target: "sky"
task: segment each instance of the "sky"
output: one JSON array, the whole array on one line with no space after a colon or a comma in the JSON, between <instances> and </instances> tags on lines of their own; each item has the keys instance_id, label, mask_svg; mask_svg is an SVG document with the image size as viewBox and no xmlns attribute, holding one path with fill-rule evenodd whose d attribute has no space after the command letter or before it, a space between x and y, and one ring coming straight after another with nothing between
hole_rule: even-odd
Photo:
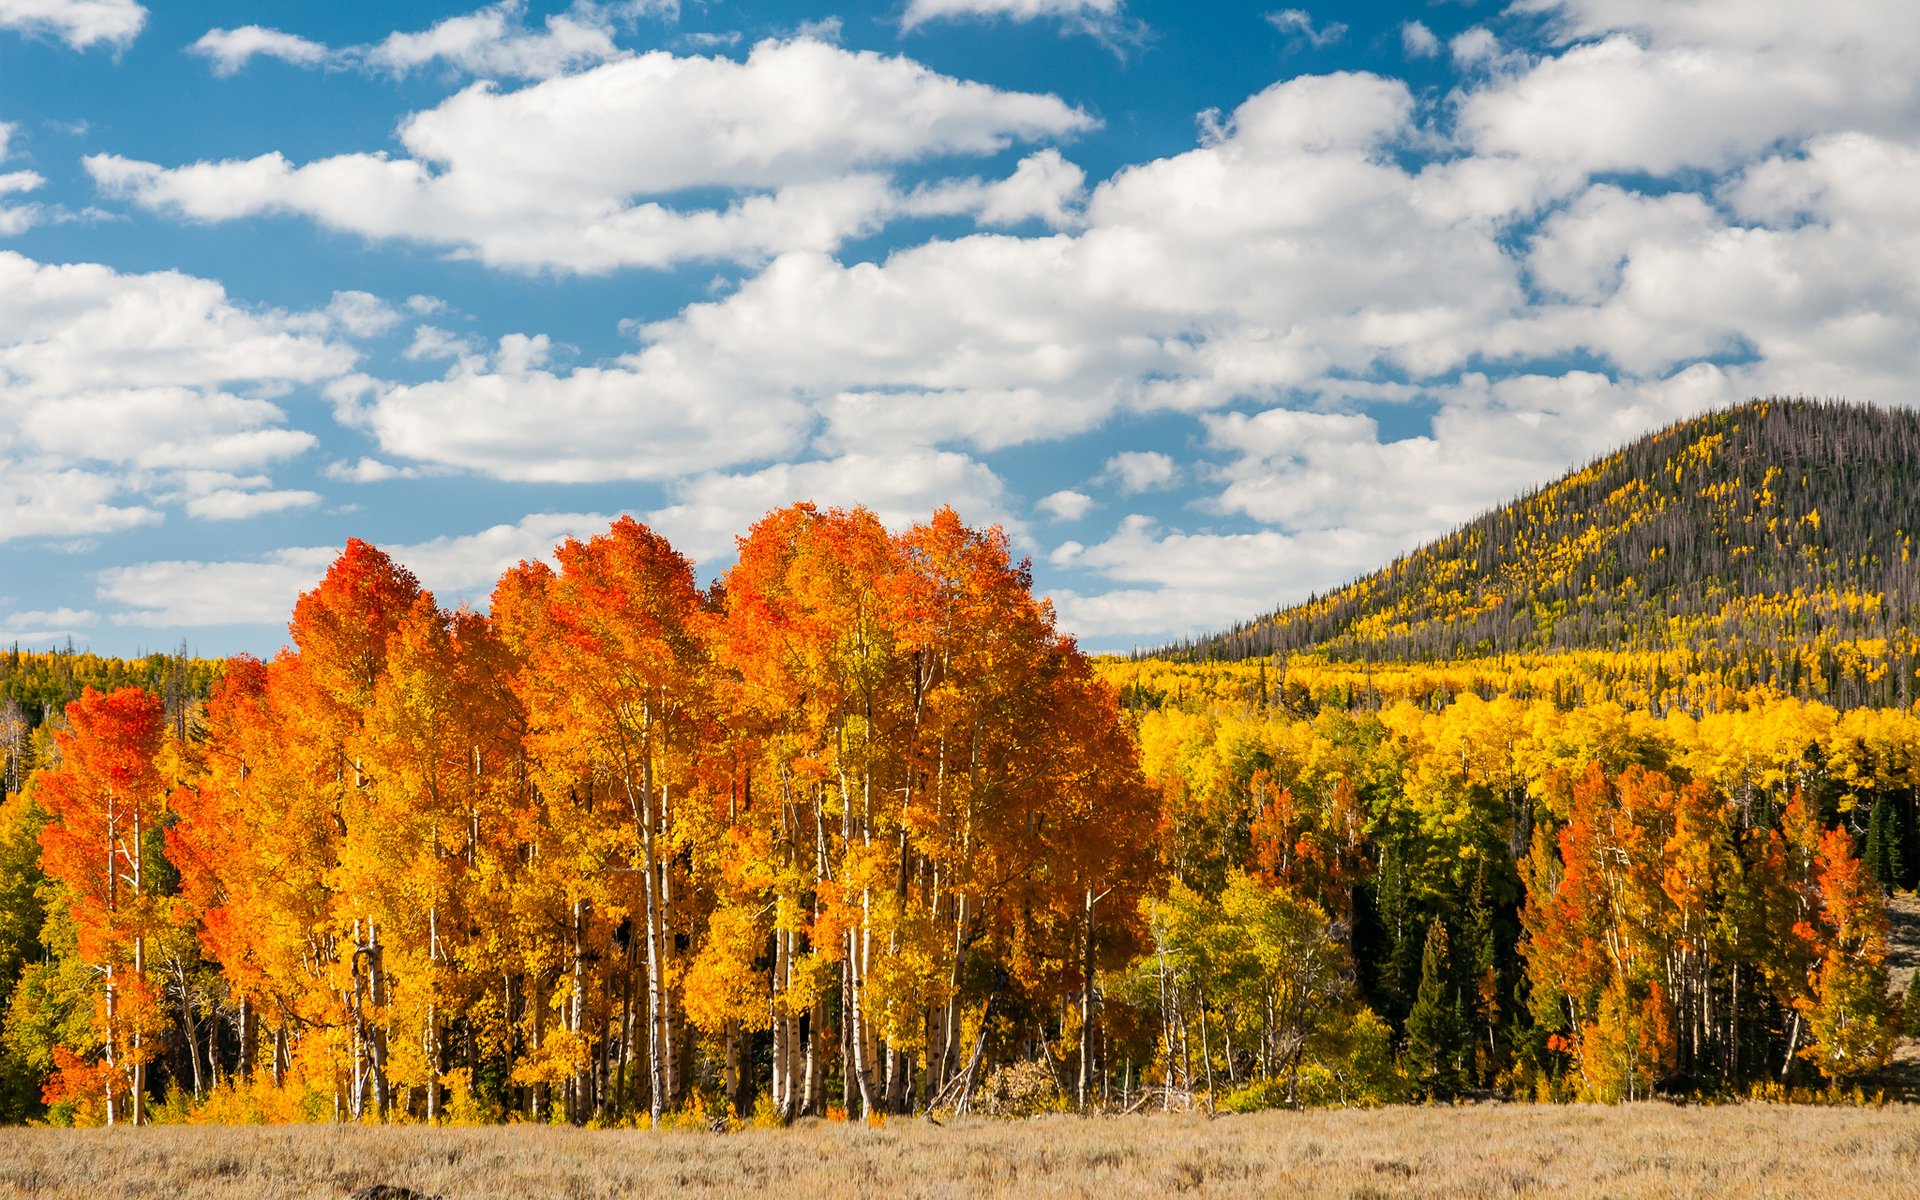
<instances>
[{"instance_id":1,"label":"sky","mask_svg":"<svg viewBox=\"0 0 1920 1200\"><path fill-rule=\"evenodd\" d=\"M0 0L0 643L270 655L285 641L288 610L351 536L382 545L448 604L482 606L502 569L629 513L661 530L712 579L759 516L791 501L867 507L900 528L949 503L970 523L1003 525L1067 628L1093 650L1127 650L1238 622L1347 581L1645 431L1752 395L1800 394L1912 405L1920 364L1920 16L1910 0L1392 0L1304 7L1219 0L618 0L375 3Z\"/></svg>"}]
</instances>

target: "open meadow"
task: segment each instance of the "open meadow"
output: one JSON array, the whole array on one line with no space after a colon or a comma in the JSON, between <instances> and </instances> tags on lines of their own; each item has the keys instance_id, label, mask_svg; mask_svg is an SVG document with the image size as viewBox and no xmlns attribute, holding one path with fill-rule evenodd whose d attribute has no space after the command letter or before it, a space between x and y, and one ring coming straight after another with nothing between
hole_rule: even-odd
<instances>
[{"instance_id":1,"label":"open meadow","mask_svg":"<svg viewBox=\"0 0 1920 1200\"><path fill-rule=\"evenodd\" d=\"M1142 1116L1087 1120L1062 1115L1013 1124L979 1121L940 1126L901 1120L879 1128L820 1122L727 1134L581 1131L567 1128L158 1127L106 1130L15 1129L0 1133L0 1197L152 1197L170 1200L282 1200L341 1196L380 1184L438 1197L567 1197L579 1200L636 1196L924 1197L981 1200L997 1197L1281 1197L1298 1200L1422 1197L1776 1197L1809 1200L1913 1195L1920 1168L1920 1107L1834 1108L1758 1105L1678 1107L1656 1104L1613 1107L1488 1105L1283 1113L1218 1118Z\"/></svg>"}]
</instances>

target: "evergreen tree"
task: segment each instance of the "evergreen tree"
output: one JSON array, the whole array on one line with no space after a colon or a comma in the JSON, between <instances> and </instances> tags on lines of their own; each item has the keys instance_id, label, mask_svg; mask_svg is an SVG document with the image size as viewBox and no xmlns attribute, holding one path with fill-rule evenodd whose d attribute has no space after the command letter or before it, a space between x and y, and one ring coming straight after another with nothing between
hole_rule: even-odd
<instances>
[{"instance_id":1,"label":"evergreen tree","mask_svg":"<svg viewBox=\"0 0 1920 1200\"><path fill-rule=\"evenodd\" d=\"M1896 823L1894 806L1884 796L1876 798L1871 809L1863 858L1869 873L1884 892L1891 893L1900 883L1904 874L1900 831Z\"/></svg>"},{"instance_id":2,"label":"evergreen tree","mask_svg":"<svg viewBox=\"0 0 1920 1200\"><path fill-rule=\"evenodd\" d=\"M1458 1095L1462 1087L1461 1068L1463 1033L1456 997L1452 995L1448 937L1444 924L1436 918L1428 928L1417 994L1407 1020L1407 1062L1414 1080L1430 1101L1448 1100Z\"/></svg>"},{"instance_id":3,"label":"evergreen tree","mask_svg":"<svg viewBox=\"0 0 1920 1200\"><path fill-rule=\"evenodd\" d=\"M1501 1023L1499 954L1493 913L1486 897L1485 863L1480 867L1467 908L1462 936L1462 953L1457 956L1460 975L1456 983L1461 1013L1461 1034L1467 1043L1465 1061L1468 1081L1477 1086L1489 1085L1497 1073L1493 1036Z\"/></svg>"},{"instance_id":4,"label":"evergreen tree","mask_svg":"<svg viewBox=\"0 0 1920 1200\"><path fill-rule=\"evenodd\" d=\"M1920 821L1916 820L1914 797L1910 794L1891 803L1894 813L1901 859L1898 884L1902 890L1913 891L1920 888Z\"/></svg>"}]
</instances>

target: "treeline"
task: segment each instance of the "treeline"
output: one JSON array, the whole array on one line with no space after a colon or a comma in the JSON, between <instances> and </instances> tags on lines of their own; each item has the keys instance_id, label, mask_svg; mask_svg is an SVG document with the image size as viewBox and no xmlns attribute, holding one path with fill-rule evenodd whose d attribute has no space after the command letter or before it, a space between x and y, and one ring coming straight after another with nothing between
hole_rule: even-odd
<instances>
[{"instance_id":1,"label":"treeline","mask_svg":"<svg viewBox=\"0 0 1920 1200\"><path fill-rule=\"evenodd\" d=\"M967 1101L986 1064L1040 1057L1072 1013L1093 1011L1095 972L1131 962L1141 946L1157 809L1112 694L1039 602L1001 534L967 529L950 511L895 537L870 514L798 507L771 514L742 541L737 567L703 593L687 560L633 520L502 577L487 616L442 610L406 570L357 541L292 612L292 647L270 662L230 661L190 737L169 730L161 698L139 688L85 693L4 825L17 878L35 848L44 879L43 957L29 955L11 995L7 1039L20 1076L48 1076L43 1098L62 1121L143 1121L159 1096L205 1119L663 1119L689 1108L784 1119L834 1108L864 1116ZM1084 1045L1075 1088L1095 1086Z\"/></svg>"},{"instance_id":2,"label":"treeline","mask_svg":"<svg viewBox=\"0 0 1920 1200\"><path fill-rule=\"evenodd\" d=\"M132 659L111 658L74 650L24 651L16 644L0 652L0 797L19 790L24 779L45 756L52 736L47 723L57 720L64 708L89 688L106 692L130 686L140 687L164 698L169 720L181 730L194 701L206 698L221 666L217 661L189 657L184 645L175 653L154 653Z\"/></svg>"},{"instance_id":3,"label":"treeline","mask_svg":"<svg viewBox=\"0 0 1920 1200\"><path fill-rule=\"evenodd\" d=\"M804 1115L1355 1104L1479 1094L1555 1099L1875 1087L1899 1032L1902 1004L1888 993L1886 891L1920 882L1920 716L1745 692L1714 712L1494 695L1417 675L1369 704L1322 702L1339 680L1248 664L1091 663L1059 632L1000 532L968 529L950 510L895 536L868 513L795 507L771 514L742 539L738 564L706 591L666 541L630 520L502 577L487 615L444 611L405 569L356 541L292 612L292 646L270 662L235 658L184 728L148 689L82 693L23 790L0 808L0 970L10 982L0 1080L11 1115L59 1120L786 1121Z\"/></svg>"},{"instance_id":4,"label":"treeline","mask_svg":"<svg viewBox=\"0 0 1920 1200\"><path fill-rule=\"evenodd\" d=\"M1670 426L1483 517L1354 584L1223 633L1170 647L1165 654L1180 659L1240 659L1311 652L1344 662L1407 663L1561 651L1677 652L1690 660L1689 676L1738 688L1762 686L1843 706L1906 706L1916 698L1920 632L1913 624L1920 588L1909 562L1920 517L1920 413L1858 405L1777 398L1748 404Z\"/></svg>"},{"instance_id":5,"label":"treeline","mask_svg":"<svg viewBox=\"0 0 1920 1200\"><path fill-rule=\"evenodd\" d=\"M1209 932L1251 879L1325 912L1351 970L1353 1015L1346 1023L1341 1053L1399 1066L1378 1076L1407 1094L1446 1097L1473 1091L1541 1098L1637 1099L1661 1091L1732 1096L1839 1081L1871 1086L1895 1044L1902 1003L1889 993L1886 894L1920 883L1920 714L1902 710L1847 710L1762 692L1698 718L1678 709L1661 716L1606 701L1577 707L1429 687L1371 709L1328 707L1304 714L1272 702L1256 666L1107 662L1101 671L1126 698L1158 697L1137 712L1144 771L1162 789L1172 912L1171 961L1188 964L1186 1025L1211 1018L1213 1054L1172 1057L1183 1083L1235 1082L1234 1050L1262 1009L1242 996L1223 1004ZM1352 1096L1352 1081L1310 1069L1319 1098Z\"/></svg>"}]
</instances>

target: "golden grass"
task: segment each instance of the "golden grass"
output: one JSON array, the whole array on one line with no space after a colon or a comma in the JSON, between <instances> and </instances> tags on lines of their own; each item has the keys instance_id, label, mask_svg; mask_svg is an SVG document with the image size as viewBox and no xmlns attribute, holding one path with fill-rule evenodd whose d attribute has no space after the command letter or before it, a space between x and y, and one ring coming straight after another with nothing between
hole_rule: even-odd
<instances>
[{"instance_id":1,"label":"golden grass","mask_svg":"<svg viewBox=\"0 0 1920 1200\"><path fill-rule=\"evenodd\" d=\"M901 1120L877 1129L833 1123L725 1134L606 1132L530 1127L447 1129L165 1127L82 1131L23 1129L0 1132L0 1197L163 1197L169 1200L278 1200L295 1197L339 1197L373 1183L400 1185L447 1198L562 1197L583 1200L641 1197L911 1198L977 1200L993 1197L1225 1197L1368 1200L1408 1197L1773 1197L1803 1199L1914 1196L1920 1179L1920 1107L1853 1109L1748 1104L1716 1108L1493 1106L1281 1113L1219 1118L1142 1116L1086 1120L1063 1116L1018 1123L971 1122L941 1127Z\"/></svg>"}]
</instances>

